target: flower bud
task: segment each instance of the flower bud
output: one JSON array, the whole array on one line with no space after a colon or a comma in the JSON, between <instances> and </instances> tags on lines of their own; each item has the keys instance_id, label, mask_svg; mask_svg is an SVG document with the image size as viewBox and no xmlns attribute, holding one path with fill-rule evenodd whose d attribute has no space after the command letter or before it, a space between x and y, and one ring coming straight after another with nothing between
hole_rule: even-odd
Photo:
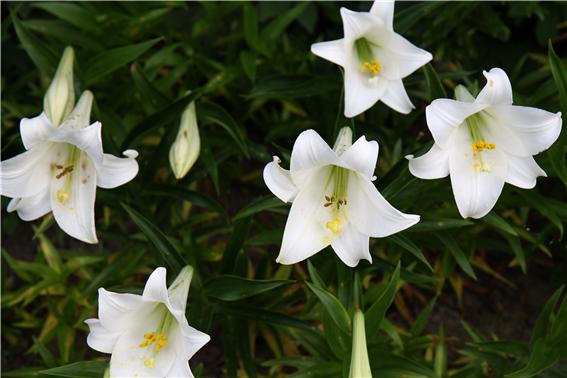
<instances>
[{"instance_id":1,"label":"flower bud","mask_svg":"<svg viewBox=\"0 0 567 378\"><path fill-rule=\"evenodd\" d=\"M55 75L44 97L44 111L51 122L55 126L59 126L65 118L72 110L74 106L75 98L73 78L74 51L71 47L67 47L64 51Z\"/></svg>"},{"instance_id":2,"label":"flower bud","mask_svg":"<svg viewBox=\"0 0 567 378\"><path fill-rule=\"evenodd\" d=\"M353 328L353 332L352 351L349 378L371 378L372 376L368 355L365 332L365 320L363 312L359 309L354 313Z\"/></svg>"},{"instance_id":3,"label":"flower bud","mask_svg":"<svg viewBox=\"0 0 567 378\"><path fill-rule=\"evenodd\" d=\"M179 130L176 139L170 148L169 157L170 164L176 178L180 179L184 177L192 167L199 155L200 151L200 139L196 115L195 105L193 101L186 108L182 115Z\"/></svg>"}]
</instances>

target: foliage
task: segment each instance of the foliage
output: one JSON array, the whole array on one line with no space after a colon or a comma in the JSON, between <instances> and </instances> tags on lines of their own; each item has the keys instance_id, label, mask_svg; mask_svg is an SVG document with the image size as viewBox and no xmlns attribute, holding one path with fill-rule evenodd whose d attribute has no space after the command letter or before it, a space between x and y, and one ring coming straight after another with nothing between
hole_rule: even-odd
<instances>
[{"instance_id":1,"label":"foliage","mask_svg":"<svg viewBox=\"0 0 567 378\"><path fill-rule=\"evenodd\" d=\"M134 181L113 191L99 190L95 212L100 243L93 247L72 240L55 226L51 216L28 224L3 210L2 285L2 364L5 376L102 376L106 358L87 348L85 319L96 314L97 288L140 293L145 278L157 266L168 266L170 278L186 263L196 268L189 296L188 318L191 325L212 335L212 341L190 362L196 376L303 377L348 376L352 317L356 308L364 308L370 363L376 377L560 377L567 369L567 304L561 285L567 265L564 227L567 222L567 129L552 149L536 158L548 175L532 191L506 186L495 209L482 220L460 219L447 179L424 181L410 175L404 155L424 152L430 145L423 109L432 100L452 93L457 84L466 84L473 92L483 85L481 72L497 66L507 71L514 86L514 103L567 113L567 62L561 56L566 51L567 7L561 3L403 2L396 4L395 29L435 55L433 62L403 81L417 109L409 115L396 114L380 103L351 122L342 116L342 76L335 66L309 53L312 42L340 38L342 31L337 2L188 3L182 2L33 2L3 4L2 42L2 158L22 152L18 129L19 119L40 114L43 96L65 45L76 50L76 88L91 90L95 96L94 119L102 121L104 150L117 155L127 147L139 150L140 172ZM262 168L276 154L287 164L294 139L303 129L314 128L330 142L344 124L380 143L377 187L388 200L402 211L423 215L421 222L399 235L370 241L374 264L361 263L356 269L347 268L328 250L304 263L286 267L275 263L288 208L268 192L262 180ZM534 324L530 339L502 339L498 334L484 335L462 319L459 334L451 334L436 314L441 302L454 297L461 309L469 293L509 285L513 294L520 297L522 276L541 271L543 265L548 272L538 277L552 294ZM201 136L201 155L188 176L175 180L167 160L183 108L195 100ZM350 9L367 10L369 4L348 3ZM507 308L492 309L495 318Z\"/></svg>"}]
</instances>

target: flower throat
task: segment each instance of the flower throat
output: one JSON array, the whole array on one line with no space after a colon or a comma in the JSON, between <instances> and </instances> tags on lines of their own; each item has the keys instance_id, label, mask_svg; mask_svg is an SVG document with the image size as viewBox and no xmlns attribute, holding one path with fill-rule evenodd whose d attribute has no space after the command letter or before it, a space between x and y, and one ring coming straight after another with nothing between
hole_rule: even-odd
<instances>
[{"instance_id":1,"label":"flower throat","mask_svg":"<svg viewBox=\"0 0 567 378\"><path fill-rule=\"evenodd\" d=\"M359 60L361 64L360 68L360 72L366 74L372 78L378 75L382 71L382 67L380 61L374 59L372 51L371 43L365 38L360 38L355 41L355 49Z\"/></svg>"}]
</instances>

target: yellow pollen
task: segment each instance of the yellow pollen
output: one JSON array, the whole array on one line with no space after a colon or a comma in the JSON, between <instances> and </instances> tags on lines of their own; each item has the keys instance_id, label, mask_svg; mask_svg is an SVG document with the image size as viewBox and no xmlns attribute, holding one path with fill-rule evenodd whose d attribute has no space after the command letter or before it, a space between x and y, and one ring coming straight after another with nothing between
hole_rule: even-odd
<instances>
[{"instance_id":1,"label":"yellow pollen","mask_svg":"<svg viewBox=\"0 0 567 378\"><path fill-rule=\"evenodd\" d=\"M69 197L69 193L64 190L58 190L56 194L56 197L58 201L62 204L64 204L68 201Z\"/></svg>"},{"instance_id":2,"label":"yellow pollen","mask_svg":"<svg viewBox=\"0 0 567 378\"><path fill-rule=\"evenodd\" d=\"M328 229L335 234L339 234L341 230L341 221L337 218L335 218L330 221L326 223L326 228Z\"/></svg>"},{"instance_id":3,"label":"yellow pollen","mask_svg":"<svg viewBox=\"0 0 567 378\"><path fill-rule=\"evenodd\" d=\"M491 150L496 148L496 145L492 143L489 143L485 141L480 141L472 144L472 147L473 151L477 152L481 152L484 150Z\"/></svg>"},{"instance_id":4,"label":"yellow pollen","mask_svg":"<svg viewBox=\"0 0 567 378\"><path fill-rule=\"evenodd\" d=\"M155 358L151 357L153 358L148 358L144 360L144 365L149 368L153 369L155 366Z\"/></svg>"},{"instance_id":5,"label":"yellow pollen","mask_svg":"<svg viewBox=\"0 0 567 378\"><path fill-rule=\"evenodd\" d=\"M146 341L143 341L145 342L139 344L140 349L141 348L145 348L150 346L154 343L156 343L156 351L160 350L168 344L168 340L163 333L161 333L157 335L154 333L147 333L143 335L143 336Z\"/></svg>"},{"instance_id":6,"label":"yellow pollen","mask_svg":"<svg viewBox=\"0 0 567 378\"><path fill-rule=\"evenodd\" d=\"M382 70L381 66L380 61L376 60L377 61L368 62L364 62L361 66L359 71L363 73L367 70L374 76L378 75Z\"/></svg>"}]
</instances>

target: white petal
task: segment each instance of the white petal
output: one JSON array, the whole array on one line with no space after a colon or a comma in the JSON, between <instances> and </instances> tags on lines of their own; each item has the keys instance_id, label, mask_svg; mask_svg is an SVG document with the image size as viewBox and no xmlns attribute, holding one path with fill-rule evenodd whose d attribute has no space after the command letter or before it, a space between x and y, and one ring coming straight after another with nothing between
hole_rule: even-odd
<instances>
[{"instance_id":1,"label":"white petal","mask_svg":"<svg viewBox=\"0 0 567 378\"><path fill-rule=\"evenodd\" d=\"M345 62L345 52L344 39L340 39L338 40L329 41L323 42L315 43L311 45L311 52L316 55L322 58L341 66L344 66Z\"/></svg>"},{"instance_id":2,"label":"white petal","mask_svg":"<svg viewBox=\"0 0 567 378\"><path fill-rule=\"evenodd\" d=\"M347 210L348 208L348 217L357 230L366 235L373 237L385 237L401 231L417 223L420 218L416 215L405 214L394 208L378 191L371 181L366 178L352 174L349 180L348 199Z\"/></svg>"},{"instance_id":3,"label":"white petal","mask_svg":"<svg viewBox=\"0 0 567 378\"><path fill-rule=\"evenodd\" d=\"M391 31L393 30L394 6L394 0L375 0L369 12L374 15L380 18L386 28Z\"/></svg>"},{"instance_id":4,"label":"white petal","mask_svg":"<svg viewBox=\"0 0 567 378\"><path fill-rule=\"evenodd\" d=\"M54 129L50 122L45 113L42 112L39 116L29 119L24 117L20 122L20 132L23 144L27 151L39 143L45 141L53 130Z\"/></svg>"},{"instance_id":5,"label":"white petal","mask_svg":"<svg viewBox=\"0 0 567 378\"><path fill-rule=\"evenodd\" d=\"M409 171L415 176L422 179L436 179L446 177L449 173L449 151L441 149L435 143L430 150L423 155L416 158L414 158L412 154L405 157L409 160Z\"/></svg>"},{"instance_id":6,"label":"white petal","mask_svg":"<svg viewBox=\"0 0 567 378\"><path fill-rule=\"evenodd\" d=\"M99 304L98 316L101 323L104 328L112 332L121 332L128 328L137 321L142 321L140 314L145 313L144 309L154 304L144 300L142 296L128 293L118 293L110 292L102 288L98 290L99 295L98 306Z\"/></svg>"},{"instance_id":7,"label":"white petal","mask_svg":"<svg viewBox=\"0 0 567 378\"><path fill-rule=\"evenodd\" d=\"M379 100L380 100L386 91L389 83L388 81L379 76L369 78L360 72L358 63L349 61L345 67L344 78L345 104L344 115L350 118L357 116L370 108Z\"/></svg>"},{"instance_id":8,"label":"white petal","mask_svg":"<svg viewBox=\"0 0 567 378\"><path fill-rule=\"evenodd\" d=\"M458 101L463 102L467 102L471 103L475 101L475 99L472 95L468 90L467 88L462 85L458 84L460 85L457 85L454 91L455 93L455 99Z\"/></svg>"},{"instance_id":9,"label":"white petal","mask_svg":"<svg viewBox=\"0 0 567 378\"><path fill-rule=\"evenodd\" d=\"M267 186L274 195L284 202L292 202L297 194L297 190L291 178L290 172L280 167L280 160L277 156L273 156L273 161L266 165L263 171L263 177Z\"/></svg>"},{"instance_id":10,"label":"white petal","mask_svg":"<svg viewBox=\"0 0 567 378\"><path fill-rule=\"evenodd\" d=\"M540 176L547 177L546 173L539 166L531 156L525 157L508 156L508 169L506 181L507 182L515 186L526 189L530 189L535 187L537 179Z\"/></svg>"},{"instance_id":11,"label":"white petal","mask_svg":"<svg viewBox=\"0 0 567 378\"><path fill-rule=\"evenodd\" d=\"M416 46L400 35L382 28L375 28L370 33L364 36L375 45L373 52L376 58L381 61L382 70L379 74L390 80L395 80L405 78L427 63L432 60L432 55L428 52Z\"/></svg>"},{"instance_id":12,"label":"white petal","mask_svg":"<svg viewBox=\"0 0 567 378\"><path fill-rule=\"evenodd\" d=\"M562 125L561 113L552 113L537 108L517 106L495 106L487 109L482 113L483 119L488 125L487 133L493 138L497 148L502 148L509 154L517 156L527 156L537 154L547 149L556 141L560 134Z\"/></svg>"},{"instance_id":13,"label":"white petal","mask_svg":"<svg viewBox=\"0 0 567 378\"><path fill-rule=\"evenodd\" d=\"M366 260L372 263L372 260L369 249L369 236L361 233L352 225L348 225L340 234L338 237L333 240L331 244L333 249L338 256L347 266L352 267L357 266L360 260Z\"/></svg>"},{"instance_id":14,"label":"white petal","mask_svg":"<svg viewBox=\"0 0 567 378\"><path fill-rule=\"evenodd\" d=\"M320 136L316 131L311 129L303 132L299 135L294 144L292 151L290 165L290 172L293 182L300 188L305 182L310 180L313 171L324 166L331 165L335 165L339 164L338 156Z\"/></svg>"},{"instance_id":15,"label":"white petal","mask_svg":"<svg viewBox=\"0 0 567 378\"><path fill-rule=\"evenodd\" d=\"M147 333L155 332L163 318L165 309L160 305L154 307L154 311L145 314L141 321L131 324L119 338L114 348L110 363L110 375L113 377L152 377L161 378L165 377L172 367L176 358L176 352L175 347L178 342L176 339L180 337L178 326L175 321L171 326L167 335L168 342L158 353L153 346L143 348L139 345L145 341L143 335Z\"/></svg>"},{"instance_id":16,"label":"white petal","mask_svg":"<svg viewBox=\"0 0 567 378\"><path fill-rule=\"evenodd\" d=\"M7 210L8 212L17 211L19 217L25 221L33 221L43 216L51 211L51 206L49 196L50 191L47 188L33 196L22 198L14 198L9 204Z\"/></svg>"},{"instance_id":17,"label":"white petal","mask_svg":"<svg viewBox=\"0 0 567 378\"><path fill-rule=\"evenodd\" d=\"M483 73L487 80L486 84L477 97L475 101L482 104L497 105L512 105L513 100L511 84L507 75L501 68L493 68L488 72L484 71Z\"/></svg>"},{"instance_id":18,"label":"white petal","mask_svg":"<svg viewBox=\"0 0 567 378\"><path fill-rule=\"evenodd\" d=\"M69 115L64 121L58 129L80 129L85 127L89 125L90 121L90 116L94 97L91 91L85 90L81 95L78 102Z\"/></svg>"},{"instance_id":19,"label":"white petal","mask_svg":"<svg viewBox=\"0 0 567 378\"><path fill-rule=\"evenodd\" d=\"M345 39L351 40L353 41L363 36L371 30L375 28L384 26L382 20L378 17L367 12L354 12L343 7L340 10L343 26Z\"/></svg>"},{"instance_id":20,"label":"white petal","mask_svg":"<svg viewBox=\"0 0 567 378\"><path fill-rule=\"evenodd\" d=\"M114 188L130 181L137 175L139 168L137 161L135 159L139 154L134 150L128 150L123 152L123 153L126 158L121 158L108 154L103 154L102 165L97 167L97 186L104 188Z\"/></svg>"},{"instance_id":21,"label":"white petal","mask_svg":"<svg viewBox=\"0 0 567 378\"><path fill-rule=\"evenodd\" d=\"M292 264L306 259L329 245L331 240L323 225L325 221L324 209L325 198L325 190L329 183L330 172L331 168L321 168L311 176L311 180L305 184L293 202L286 224L280 251L276 261L283 264Z\"/></svg>"},{"instance_id":22,"label":"white petal","mask_svg":"<svg viewBox=\"0 0 567 378\"><path fill-rule=\"evenodd\" d=\"M0 178L1 182L0 193L5 196L13 198L33 196L45 190L48 186L50 182L51 170L50 165L53 161L53 145L50 143L44 143L0 163Z\"/></svg>"},{"instance_id":23,"label":"white petal","mask_svg":"<svg viewBox=\"0 0 567 378\"><path fill-rule=\"evenodd\" d=\"M183 319L185 319L184 315L185 313L189 289L193 274L193 268L187 264L180 272L174 281L167 290L167 295L172 308L181 314L183 314Z\"/></svg>"},{"instance_id":24,"label":"white petal","mask_svg":"<svg viewBox=\"0 0 567 378\"><path fill-rule=\"evenodd\" d=\"M51 206L54 217L61 229L71 236L87 243L98 243L95 229L94 210L96 191L96 170L89 156L82 151L76 150L78 158L74 160L73 170L65 175L60 177L56 176L52 177L51 182ZM70 159L66 156L60 163L63 166ZM68 154L72 154L71 148L67 148Z\"/></svg>"},{"instance_id":25,"label":"white petal","mask_svg":"<svg viewBox=\"0 0 567 378\"><path fill-rule=\"evenodd\" d=\"M462 102L449 99L436 99L431 104L426 107L426 121L436 143L442 148L446 148L453 131L460 125L470 116L484 109L488 105L483 105L475 103Z\"/></svg>"},{"instance_id":26,"label":"white petal","mask_svg":"<svg viewBox=\"0 0 567 378\"><path fill-rule=\"evenodd\" d=\"M151 274L146 282L142 295L145 299L157 302L164 303L169 302L166 280L167 270L163 267L157 267Z\"/></svg>"},{"instance_id":27,"label":"white petal","mask_svg":"<svg viewBox=\"0 0 567 378\"><path fill-rule=\"evenodd\" d=\"M188 360L194 356L194 354L210 341L210 336L188 325L188 324L185 318L183 318L183 321L179 322L180 332L182 336L181 340L183 344L184 353L182 357L183 360Z\"/></svg>"},{"instance_id":28,"label":"white petal","mask_svg":"<svg viewBox=\"0 0 567 378\"><path fill-rule=\"evenodd\" d=\"M55 131L49 136L49 140L55 142L61 142L71 144L88 154L90 158L97 166L102 163L103 153L101 135L101 126L100 122L96 122L89 126L79 129L66 128L64 125L55 129Z\"/></svg>"},{"instance_id":29,"label":"white petal","mask_svg":"<svg viewBox=\"0 0 567 378\"><path fill-rule=\"evenodd\" d=\"M343 153L340 157L346 167L356 171L369 179L373 177L376 166L379 148L377 141L367 141L365 136L361 136L350 148Z\"/></svg>"},{"instance_id":30,"label":"white petal","mask_svg":"<svg viewBox=\"0 0 567 378\"><path fill-rule=\"evenodd\" d=\"M497 148L493 150L486 150L482 152L483 162L490 168L490 172L483 172L474 167L478 162L474 160L470 137L466 127L461 127L455 135L454 146L450 152L449 163L450 176L454 196L460 213L463 218L480 218L487 214L494 206L502 190L507 174L507 164L505 154Z\"/></svg>"},{"instance_id":31,"label":"white petal","mask_svg":"<svg viewBox=\"0 0 567 378\"><path fill-rule=\"evenodd\" d=\"M189 366L188 361L184 361L176 358L171 369L165 376L167 378L193 378L194 376L191 371Z\"/></svg>"},{"instance_id":32,"label":"white petal","mask_svg":"<svg viewBox=\"0 0 567 378\"><path fill-rule=\"evenodd\" d=\"M403 114L407 114L411 112L411 110L415 108L408 96L402 81L401 78L397 80L390 80L387 87L386 91L380 100L386 105L396 111Z\"/></svg>"},{"instance_id":33,"label":"white petal","mask_svg":"<svg viewBox=\"0 0 567 378\"><path fill-rule=\"evenodd\" d=\"M103 353L112 353L118 339L122 332L118 331L112 332L103 327L99 319L88 319L84 321L89 327L89 333L86 341L89 346L93 349Z\"/></svg>"}]
</instances>

